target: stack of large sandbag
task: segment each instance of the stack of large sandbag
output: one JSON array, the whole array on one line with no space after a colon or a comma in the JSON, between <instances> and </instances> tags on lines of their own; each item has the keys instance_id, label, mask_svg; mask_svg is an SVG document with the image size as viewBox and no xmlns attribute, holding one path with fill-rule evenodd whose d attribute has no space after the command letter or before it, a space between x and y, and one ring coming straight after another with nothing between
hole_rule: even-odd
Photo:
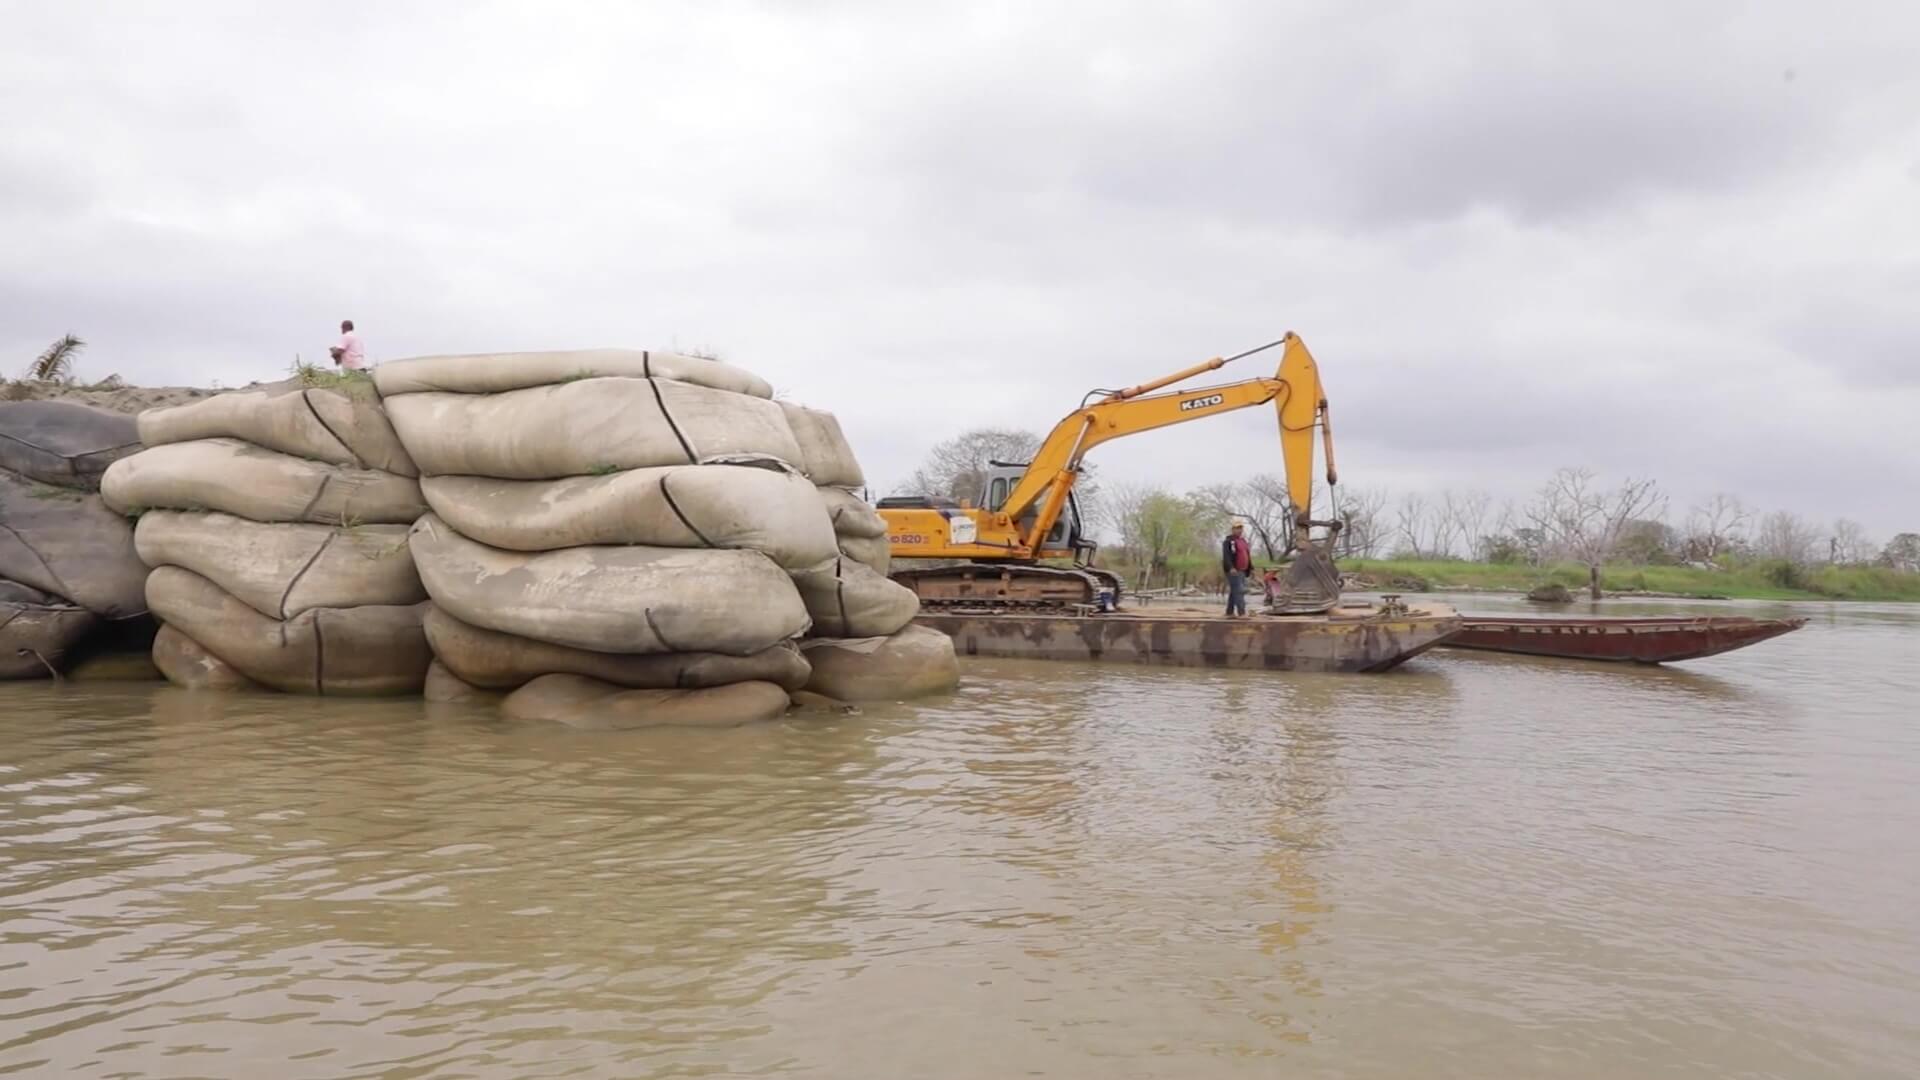
<instances>
[{"instance_id":1,"label":"stack of large sandbag","mask_svg":"<svg viewBox=\"0 0 1920 1080\"><path fill-rule=\"evenodd\" d=\"M874 578L885 579L891 568L886 522L857 492L866 484L863 472L832 414L783 403L802 456L802 468L817 485L835 532L840 557L832 567L795 575L816 619L811 637L801 644L811 669L807 690L832 698L855 701L906 698L950 690L958 683L958 665L949 636L910 624L918 609L917 600L904 586L881 592L865 587ZM848 597L858 591L861 605L849 610Z\"/></svg>"},{"instance_id":2,"label":"stack of large sandbag","mask_svg":"<svg viewBox=\"0 0 1920 1080\"><path fill-rule=\"evenodd\" d=\"M111 508L139 519L133 537L139 556L152 570L145 583L147 604L164 625L154 645L154 663L172 682L189 687L236 688L255 685L293 693L384 696L419 692L431 658L423 627L426 595L407 548L407 529L426 511L416 469L388 421L370 382L352 379L333 389L286 385L233 393L139 414L138 431L146 450L113 463L102 480L102 492Z\"/></svg>"},{"instance_id":3,"label":"stack of large sandbag","mask_svg":"<svg viewBox=\"0 0 1920 1080\"><path fill-rule=\"evenodd\" d=\"M132 417L67 402L30 401L0 404L0 679L49 677L67 669L76 648L105 623L137 619L147 611L142 589L145 571L135 552L131 524L105 507L98 493L100 473L114 460L137 449L138 439Z\"/></svg>"},{"instance_id":4,"label":"stack of large sandbag","mask_svg":"<svg viewBox=\"0 0 1920 1080\"><path fill-rule=\"evenodd\" d=\"M387 363L375 375L396 431L421 471L423 493L433 510L411 532L412 553L435 607L425 624L439 663L428 688L438 698L472 698L501 692L506 715L586 726L741 723L778 716L812 673L796 643L808 633L880 638L901 631L917 612L914 597L867 562L847 555L824 491L858 502L836 485L859 484L858 468L831 416L776 404L765 381L725 363L668 353L595 349L591 351L426 357Z\"/></svg>"}]
</instances>

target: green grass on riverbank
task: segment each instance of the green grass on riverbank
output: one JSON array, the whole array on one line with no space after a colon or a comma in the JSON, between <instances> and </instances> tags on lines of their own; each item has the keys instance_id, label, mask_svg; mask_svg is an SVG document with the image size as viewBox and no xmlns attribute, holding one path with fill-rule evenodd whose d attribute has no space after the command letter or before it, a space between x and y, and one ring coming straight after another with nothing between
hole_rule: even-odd
<instances>
[{"instance_id":1,"label":"green grass on riverbank","mask_svg":"<svg viewBox=\"0 0 1920 1080\"><path fill-rule=\"evenodd\" d=\"M1852 566L1792 567L1783 563L1758 562L1714 570L1680 566L1618 566L1602 568L1602 588L1607 591L1771 600L1837 599L1867 601L1920 601L1920 575L1878 567ZM1577 594L1587 586L1587 569L1572 562L1545 567L1448 561L1342 559L1338 564L1344 573L1369 579L1381 588L1401 592L1452 591L1525 592L1545 583L1558 582ZM1218 588L1221 580L1217 562L1207 557L1177 558L1151 585L1195 585ZM1117 567L1132 584L1141 581L1137 568Z\"/></svg>"},{"instance_id":2,"label":"green grass on riverbank","mask_svg":"<svg viewBox=\"0 0 1920 1080\"><path fill-rule=\"evenodd\" d=\"M1602 568L1601 587L1608 592L1645 592L1725 597L1739 599L1839 599L1873 601L1920 601L1920 575L1878 567L1850 566L1792 567L1782 563L1763 562L1713 570L1682 566L1618 566ZM1547 582L1557 582L1578 593L1587 584L1587 569L1571 563L1547 567L1443 561L1379 560L1342 560L1341 570L1411 591L1488 590L1524 592ZM1425 589L1412 589L1414 582L1424 583Z\"/></svg>"}]
</instances>

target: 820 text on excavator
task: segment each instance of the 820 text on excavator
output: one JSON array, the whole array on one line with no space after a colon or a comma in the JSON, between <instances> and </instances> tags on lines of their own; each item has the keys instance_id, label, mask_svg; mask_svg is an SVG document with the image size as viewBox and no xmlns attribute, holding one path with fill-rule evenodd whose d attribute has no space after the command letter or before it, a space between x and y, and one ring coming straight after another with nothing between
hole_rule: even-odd
<instances>
[{"instance_id":1,"label":"820 text on excavator","mask_svg":"<svg viewBox=\"0 0 1920 1080\"><path fill-rule=\"evenodd\" d=\"M894 560L964 560L954 564L895 569L894 579L913 589L927 608L1057 610L1117 605L1123 589L1118 575L1093 565L1098 546L1088 537L1074 490L1086 452L1109 440L1267 403L1275 406L1293 524L1293 559L1286 577L1270 589L1269 611L1285 614L1318 614L1332 609L1339 601L1339 581L1325 543L1341 523L1310 518L1315 428L1320 431L1325 451L1327 484L1337 483L1328 405L1313 356L1298 336L1289 332L1281 339L1232 356L1215 358L1124 390L1090 392L1079 407L1054 426L1028 463L992 462L977 502L920 495L881 499L877 509L888 525L889 547ZM1275 375L1186 390L1167 390L1173 385L1275 347L1283 350ZM1048 560L1071 559L1071 566L1041 565ZM1326 530L1321 541L1311 537L1315 526Z\"/></svg>"}]
</instances>

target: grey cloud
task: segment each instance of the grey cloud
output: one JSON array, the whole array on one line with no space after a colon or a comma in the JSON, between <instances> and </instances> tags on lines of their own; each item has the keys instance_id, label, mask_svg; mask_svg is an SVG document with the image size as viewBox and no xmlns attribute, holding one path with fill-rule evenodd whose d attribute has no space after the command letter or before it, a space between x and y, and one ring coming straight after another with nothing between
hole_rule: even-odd
<instances>
[{"instance_id":1,"label":"grey cloud","mask_svg":"<svg viewBox=\"0 0 1920 1080\"><path fill-rule=\"evenodd\" d=\"M1317 6L1216 3L1122 12L1112 5L582 6L551 12L395 4L347 21L319 8L245 19L184 5L104 19L69 5L23 9L0 48L0 372L72 329L94 341L82 370L151 381L246 382L320 349L339 317L359 320L377 355L596 345L711 345L842 418L879 485L905 475L930 443L972 424L1048 426L1092 387L1132 382L1296 329L1317 349L1339 416L1349 483L1527 485L1559 463L1657 474L1678 490L1736 489L1752 501L1911 529L1920 510L1883 493L1920 490L1906 418L1920 402L1908 357L1920 333L1912 296L1913 164L1920 156L1908 9L1887 5L1846 20L1726 3L1640 11L1615 5ZM1103 447L1106 474L1188 486L1275 467L1270 427L1249 415Z\"/></svg>"}]
</instances>

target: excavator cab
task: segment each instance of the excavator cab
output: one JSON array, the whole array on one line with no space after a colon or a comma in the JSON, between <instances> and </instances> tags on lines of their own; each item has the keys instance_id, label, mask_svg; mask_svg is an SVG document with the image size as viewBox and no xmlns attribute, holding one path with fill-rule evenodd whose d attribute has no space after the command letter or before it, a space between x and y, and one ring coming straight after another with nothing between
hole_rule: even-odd
<instances>
[{"instance_id":1,"label":"excavator cab","mask_svg":"<svg viewBox=\"0 0 1920 1080\"><path fill-rule=\"evenodd\" d=\"M1098 545L1086 537L1084 521L1076 493L1070 491L1063 511L1043 538L1036 556L1040 558L1072 558L1076 563L1089 564ZM1028 468L1028 464L990 461L979 505L990 511L1000 511ZM1039 511L1037 504L1016 521L1019 529L1023 534L1031 529Z\"/></svg>"}]
</instances>

